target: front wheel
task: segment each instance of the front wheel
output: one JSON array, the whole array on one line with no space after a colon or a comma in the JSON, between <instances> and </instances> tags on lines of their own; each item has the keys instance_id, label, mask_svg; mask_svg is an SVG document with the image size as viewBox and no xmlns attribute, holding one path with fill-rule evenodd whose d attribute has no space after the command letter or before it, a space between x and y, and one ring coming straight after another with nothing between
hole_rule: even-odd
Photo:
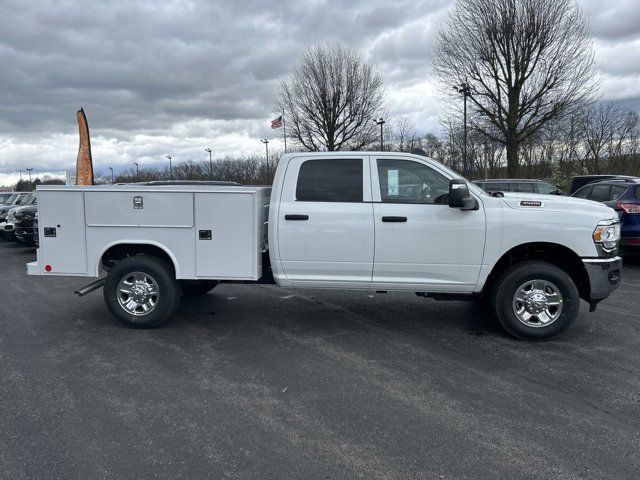
<instances>
[{"instance_id":1,"label":"front wheel","mask_svg":"<svg viewBox=\"0 0 640 480\"><path fill-rule=\"evenodd\" d=\"M147 256L133 256L118 262L110 271L106 279L103 292L105 302L110 311L119 321L128 326L139 328L153 328L163 323L175 312L180 300L180 284L175 278L172 270L168 264L159 258Z\"/></svg>"},{"instance_id":2,"label":"front wheel","mask_svg":"<svg viewBox=\"0 0 640 480\"><path fill-rule=\"evenodd\" d=\"M507 332L518 338L525 339L547 338L557 334L569 327L578 315L580 298L576 285L566 272L553 264L541 261L526 261L512 266L503 273L495 284L492 297L492 307L498 319Z\"/></svg>"}]
</instances>

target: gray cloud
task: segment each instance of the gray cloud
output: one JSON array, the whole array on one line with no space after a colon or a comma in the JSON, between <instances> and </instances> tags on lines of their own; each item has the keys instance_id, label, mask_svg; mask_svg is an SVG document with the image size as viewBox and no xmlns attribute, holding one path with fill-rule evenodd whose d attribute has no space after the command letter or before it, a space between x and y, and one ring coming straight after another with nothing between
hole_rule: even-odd
<instances>
[{"instance_id":1,"label":"gray cloud","mask_svg":"<svg viewBox=\"0 0 640 480\"><path fill-rule=\"evenodd\" d=\"M583 8L589 19L594 35L599 38L605 40L616 40L636 38L640 35L640 6L637 0L617 0L613 1L591 0L583 0Z\"/></svg>"},{"instance_id":2,"label":"gray cloud","mask_svg":"<svg viewBox=\"0 0 640 480\"><path fill-rule=\"evenodd\" d=\"M153 1L105 0L101 2L4 0L0 5L0 167L1 175L32 165L44 172L72 168L77 149L75 110L84 105L90 121L96 162L100 165L129 165L134 161L151 164L170 152L177 160L200 159L203 145L211 145L218 154L261 152L260 137L272 136L277 149L279 132L270 131L268 123L279 78L290 71L299 55L314 43L341 43L360 50L383 72L391 116L408 116L422 132L437 129L439 108L428 63L436 23L445 18L454 0L410 1L251 0L234 2L198 0ZM582 4L591 21L601 55L606 97L638 106L640 65L638 54L640 15L636 0L583 0Z\"/></svg>"}]
</instances>

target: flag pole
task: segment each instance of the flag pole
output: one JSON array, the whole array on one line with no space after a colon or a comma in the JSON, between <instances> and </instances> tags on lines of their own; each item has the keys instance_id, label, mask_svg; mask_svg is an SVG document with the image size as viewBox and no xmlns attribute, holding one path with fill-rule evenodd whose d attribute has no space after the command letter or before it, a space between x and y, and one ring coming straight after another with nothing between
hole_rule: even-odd
<instances>
[{"instance_id":1,"label":"flag pole","mask_svg":"<svg viewBox=\"0 0 640 480\"><path fill-rule=\"evenodd\" d=\"M284 149L285 153L287 152L286 137L286 129L285 112L284 107L282 111L283 130L284 145Z\"/></svg>"}]
</instances>

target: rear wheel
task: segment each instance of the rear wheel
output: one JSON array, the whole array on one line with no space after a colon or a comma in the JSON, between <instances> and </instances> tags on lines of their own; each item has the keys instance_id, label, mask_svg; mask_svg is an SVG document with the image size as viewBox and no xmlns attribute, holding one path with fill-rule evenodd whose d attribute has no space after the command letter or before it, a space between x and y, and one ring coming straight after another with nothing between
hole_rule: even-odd
<instances>
[{"instance_id":1,"label":"rear wheel","mask_svg":"<svg viewBox=\"0 0 640 480\"><path fill-rule=\"evenodd\" d=\"M150 328L158 326L168 319L175 311L179 303L180 297L180 284L174 277L171 267L164 261L158 258L150 256L133 256L118 262L110 271L106 279L103 291L105 302L113 315L121 322L127 326L141 328Z\"/></svg>"},{"instance_id":2,"label":"rear wheel","mask_svg":"<svg viewBox=\"0 0 640 480\"><path fill-rule=\"evenodd\" d=\"M580 298L576 285L568 274L557 266L541 261L528 261L513 265L500 276L493 290L492 307L502 326L512 335L520 339L537 338L547 338L557 334L569 327L578 316Z\"/></svg>"}]
</instances>

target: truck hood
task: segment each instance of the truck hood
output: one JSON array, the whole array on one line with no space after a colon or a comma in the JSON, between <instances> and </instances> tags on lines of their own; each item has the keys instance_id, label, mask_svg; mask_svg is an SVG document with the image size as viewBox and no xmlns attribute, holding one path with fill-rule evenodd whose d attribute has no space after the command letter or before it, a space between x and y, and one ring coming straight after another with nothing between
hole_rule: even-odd
<instances>
[{"instance_id":1,"label":"truck hood","mask_svg":"<svg viewBox=\"0 0 640 480\"><path fill-rule=\"evenodd\" d=\"M593 216L600 217L600 220L618 220L618 216L614 210L601 203L573 197L568 197L557 195L526 194L514 192L504 192L504 197L500 199L509 207L516 210L532 211L538 211L542 210L552 212L581 212L593 214Z\"/></svg>"}]
</instances>

